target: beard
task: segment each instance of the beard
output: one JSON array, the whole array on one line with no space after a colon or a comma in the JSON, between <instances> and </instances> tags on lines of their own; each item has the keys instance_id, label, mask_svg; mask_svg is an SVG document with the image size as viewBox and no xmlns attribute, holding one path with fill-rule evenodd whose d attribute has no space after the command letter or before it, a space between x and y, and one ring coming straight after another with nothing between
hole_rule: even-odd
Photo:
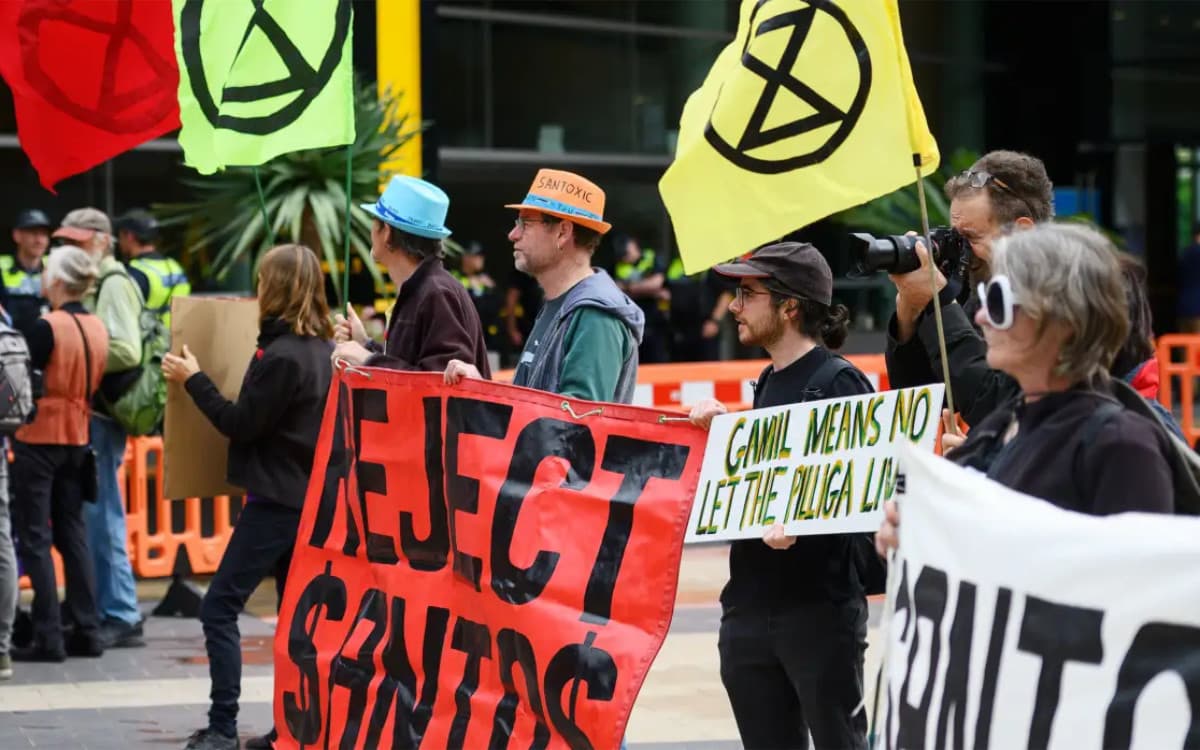
<instances>
[{"instance_id":1,"label":"beard","mask_svg":"<svg viewBox=\"0 0 1200 750\"><path fill-rule=\"evenodd\" d=\"M773 346L783 337L787 323L775 316L771 316L759 322L744 322L744 336L739 335L739 341L745 346L755 346L767 349Z\"/></svg>"}]
</instances>

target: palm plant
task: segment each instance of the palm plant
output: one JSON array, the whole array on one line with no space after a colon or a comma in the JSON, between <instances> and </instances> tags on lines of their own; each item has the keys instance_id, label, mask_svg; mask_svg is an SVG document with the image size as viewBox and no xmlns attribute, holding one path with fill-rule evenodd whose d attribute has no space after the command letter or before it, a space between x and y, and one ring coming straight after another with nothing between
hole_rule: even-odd
<instances>
[{"instance_id":1,"label":"palm plant","mask_svg":"<svg viewBox=\"0 0 1200 750\"><path fill-rule=\"evenodd\" d=\"M919 200L915 184L900 189L864 204L833 215L831 220L857 231L865 231L878 234L891 234L910 229L921 230ZM968 168L979 158L978 154L966 149L958 149L948 159L944 160L937 171L924 179L926 202L930 226L950 225L949 205L943 191L945 183L954 175Z\"/></svg>"},{"instance_id":2,"label":"palm plant","mask_svg":"<svg viewBox=\"0 0 1200 750\"><path fill-rule=\"evenodd\" d=\"M384 286L378 269L370 257L371 218L356 205L378 197L381 166L423 127L398 112L399 96L379 95L373 85L356 85L355 100L356 139L352 145L349 184L350 198L347 202L347 147L313 149L283 154L256 168L246 167L231 167L212 175L195 175L183 181L195 191L195 201L153 206L164 225L187 225L185 248L199 262L201 275L221 280L238 264L248 260L255 272L263 250L278 242L299 242L311 247L326 261L328 269L337 269L343 253L347 210L350 205L350 246L373 276L377 288ZM342 297L342 273L329 273L337 294ZM265 228L262 205L269 219L269 228Z\"/></svg>"}]
</instances>

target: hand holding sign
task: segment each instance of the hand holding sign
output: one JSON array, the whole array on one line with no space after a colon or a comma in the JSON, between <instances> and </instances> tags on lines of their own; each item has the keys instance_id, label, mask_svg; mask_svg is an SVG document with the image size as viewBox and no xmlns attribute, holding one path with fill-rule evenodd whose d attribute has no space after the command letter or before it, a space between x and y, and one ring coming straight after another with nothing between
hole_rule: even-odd
<instances>
[{"instance_id":1,"label":"hand holding sign","mask_svg":"<svg viewBox=\"0 0 1200 750\"><path fill-rule=\"evenodd\" d=\"M788 536L785 534L783 524L777 523L769 528L764 534L763 541L771 548L777 550L786 550L795 544L796 540L796 536Z\"/></svg>"},{"instance_id":2,"label":"hand holding sign","mask_svg":"<svg viewBox=\"0 0 1200 750\"><path fill-rule=\"evenodd\" d=\"M727 413L727 408L721 403L712 399L703 399L695 405L694 405L689 415L690 422L703 429L709 429L712 421L713 417Z\"/></svg>"},{"instance_id":3,"label":"hand holding sign","mask_svg":"<svg viewBox=\"0 0 1200 750\"><path fill-rule=\"evenodd\" d=\"M448 364L444 376L445 383L449 385L457 385L464 378L482 379L481 373L475 366L457 359L452 359Z\"/></svg>"},{"instance_id":4,"label":"hand holding sign","mask_svg":"<svg viewBox=\"0 0 1200 750\"><path fill-rule=\"evenodd\" d=\"M958 448L964 443L966 439L965 435L961 434L959 431L953 415L948 409L942 409L943 434L941 440L942 451L943 455Z\"/></svg>"}]
</instances>

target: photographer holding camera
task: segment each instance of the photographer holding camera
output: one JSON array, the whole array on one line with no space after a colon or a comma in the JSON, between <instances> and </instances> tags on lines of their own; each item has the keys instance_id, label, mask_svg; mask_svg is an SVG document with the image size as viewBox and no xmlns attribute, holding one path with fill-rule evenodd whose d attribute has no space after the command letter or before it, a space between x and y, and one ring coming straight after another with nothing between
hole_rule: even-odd
<instances>
[{"instance_id":1,"label":"photographer holding camera","mask_svg":"<svg viewBox=\"0 0 1200 750\"><path fill-rule=\"evenodd\" d=\"M1009 229L1027 229L1052 217L1052 184L1040 159L1012 151L992 151L980 158L971 168L946 182L953 232L933 233L938 288L955 405L968 425L975 424L1020 390L1011 377L987 366L985 341L972 321L980 303L969 292L990 276L991 244ZM934 314L929 264L931 260L923 242L915 242L915 259L885 269L897 288L896 311L889 325L886 365L889 379L894 389L941 381L942 366Z\"/></svg>"}]
</instances>

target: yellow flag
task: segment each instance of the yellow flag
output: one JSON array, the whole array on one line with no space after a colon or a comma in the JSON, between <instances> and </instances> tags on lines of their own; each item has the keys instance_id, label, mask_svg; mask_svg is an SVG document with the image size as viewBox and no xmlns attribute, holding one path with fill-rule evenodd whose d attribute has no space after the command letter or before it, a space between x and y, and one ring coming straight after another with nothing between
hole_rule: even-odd
<instances>
[{"instance_id":1,"label":"yellow flag","mask_svg":"<svg viewBox=\"0 0 1200 750\"><path fill-rule=\"evenodd\" d=\"M674 226L685 271L693 273L746 252L829 215L916 182L915 158L926 175L937 169L939 155L916 92L902 36L896 0L743 0L737 36L719 55L702 86L688 99L682 114L676 154L659 187Z\"/></svg>"}]
</instances>

